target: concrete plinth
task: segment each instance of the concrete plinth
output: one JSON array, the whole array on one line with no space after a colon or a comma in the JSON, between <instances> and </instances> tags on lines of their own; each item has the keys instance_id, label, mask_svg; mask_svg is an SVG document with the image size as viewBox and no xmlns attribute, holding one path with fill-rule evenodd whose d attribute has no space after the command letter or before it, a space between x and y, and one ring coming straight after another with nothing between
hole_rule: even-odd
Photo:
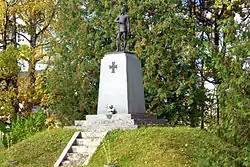
<instances>
[{"instance_id":1,"label":"concrete plinth","mask_svg":"<svg viewBox=\"0 0 250 167\"><path fill-rule=\"evenodd\" d=\"M145 113L145 107L144 92L142 76L141 63L137 56L132 53L115 52L113 53L107 53L101 61L101 68L99 89L98 104L98 109L97 114L107 114L106 107L110 105L113 105L117 112L117 114L126 114L141 113Z\"/></svg>"}]
</instances>

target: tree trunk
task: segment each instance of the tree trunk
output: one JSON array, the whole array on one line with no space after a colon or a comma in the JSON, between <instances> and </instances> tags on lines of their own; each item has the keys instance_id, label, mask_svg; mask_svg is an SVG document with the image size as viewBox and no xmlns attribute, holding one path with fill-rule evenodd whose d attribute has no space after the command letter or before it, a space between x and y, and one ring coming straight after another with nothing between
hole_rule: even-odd
<instances>
[{"instance_id":1,"label":"tree trunk","mask_svg":"<svg viewBox=\"0 0 250 167\"><path fill-rule=\"evenodd\" d=\"M30 84L34 90L35 88L36 77L35 74L35 68L36 62L35 55L32 55L37 53L34 51L31 56L29 62L29 72ZM37 47L36 44L37 37L36 36L36 29L35 20L31 22L32 27L31 29L32 33L31 31L30 45L32 50L33 50Z\"/></svg>"},{"instance_id":2,"label":"tree trunk","mask_svg":"<svg viewBox=\"0 0 250 167\"><path fill-rule=\"evenodd\" d=\"M29 58L29 63L28 61L29 66L28 70L29 86L30 92L32 97L33 95L34 97L35 92L36 74L35 68L36 62L35 53L36 55L35 48L37 47L36 44L37 37L36 36L36 29L35 20L33 19L32 18L30 23L32 26L30 36L30 48L32 51L32 53L30 57ZM25 109L27 112L31 112L33 108L34 104L33 102L26 102L26 106Z\"/></svg>"},{"instance_id":3,"label":"tree trunk","mask_svg":"<svg viewBox=\"0 0 250 167\"><path fill-rule=\"evenodd\" d=\"M8 10L6 7L5 15L4 26L4 30L2 35L3 43L3 50L6 50L7 48L7 31L9 18L8 15Z\"/></svg>"},{"instance_id":4,"label":"tree trunk","mask_svg":"<svg viewBox=\"0 0 250 167\"><path fill-rule=\"evenodd\" d=\"M16 98L14 102L13 103L14 109L16 114L17 113L19 112L19 107L18 92L18 83L17 85L18 79L18 74L17 74L13 76L12 79L13 86L15 89L15 94ZM17 34L16 19L15 13L14 12L13 17L12 33L11 35L13 36L11 38L15 49L17 49ZM18 64L17 60L16 59L16 64Z\"/></svg>"},{"instance_id":5,"label":"tree trunk","mask_svg":"<svg viewBox=\"0 0 250 167\"><path fill-rule=\"evenodd\" d=\"M216 56L218 55L219 51L219 33L217 19L219 16L218 12L215 17L214 32L214 44L215 48L214 48L215 50L214 51ZM216 108L217 106L216 110L217 120L217 124L219 125L220 112L219 107L219 100L217 92L217 88L216 90L216 106L217 104ZM217 76L217 69L215 69L214 76L215 83L219 84L219 80Z\"/></svg>"},{"instance_id":6,"label":"tree trunk","mask_svg":"<svg viewBox=\"0 0 250 167\"><path fill-rule=\"evenodd\" d=\"M217 123L219 126L220 115L219 102L219 98L217 94L216 95L216 96L217 110L216 108L217 116Z\"/></svg>"}]
</instances>

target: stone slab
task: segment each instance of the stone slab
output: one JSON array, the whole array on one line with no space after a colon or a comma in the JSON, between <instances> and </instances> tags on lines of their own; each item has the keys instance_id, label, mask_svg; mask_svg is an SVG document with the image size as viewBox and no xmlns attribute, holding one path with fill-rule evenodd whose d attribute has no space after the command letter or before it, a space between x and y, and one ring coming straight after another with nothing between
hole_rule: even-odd
<instances>
[{"instance_id":1,"label":"stone slab","mask_svg":"<svg viewBox=\"0 0 250 167\"><path fill-rule=\"evenodd\" d=\"M108 119L108 118L107 114L99 114L97 115L86 115L86 122L92 122L98 120L104 120ZM109 119L112 120L126 120L131 119L131 114L112 114L111 118Z\"/></svg>"}]
</instances>

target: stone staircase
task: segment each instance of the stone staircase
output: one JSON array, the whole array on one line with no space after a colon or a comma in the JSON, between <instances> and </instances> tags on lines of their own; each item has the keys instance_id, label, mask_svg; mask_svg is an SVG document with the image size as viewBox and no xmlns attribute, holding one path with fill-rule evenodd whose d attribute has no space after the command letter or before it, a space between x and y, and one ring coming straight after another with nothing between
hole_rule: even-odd
<instances>
[{"instance_id":1,"label":"stone staircase","mask_svg":"<svg viewBox=\"0 0 250 167\"><path fill-rule=\"evenodd\" d=\"M106 136L107 132L75 132L68 144L57 161L54 165L54 167L65 166L74 166L87 165L91 157L98 147L105 136Z\"/></svg>"}]
</instances>

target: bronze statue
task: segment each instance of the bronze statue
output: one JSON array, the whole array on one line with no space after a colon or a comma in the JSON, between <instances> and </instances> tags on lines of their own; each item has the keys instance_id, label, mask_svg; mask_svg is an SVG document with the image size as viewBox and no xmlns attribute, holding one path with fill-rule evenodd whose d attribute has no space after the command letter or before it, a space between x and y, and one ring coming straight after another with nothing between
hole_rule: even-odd
<instances>
[{"instance_id":1,"label":"bronze statue","mask_svg":"<svg viewBox=\"0 0 250 167\"><path fill-rule=\"evenodd\" d=\"M124 51L126 50L127 40L127 36L130 31L130 27L129 16L125 14L127 11L128 10L124 7L123 6L121 13L122 14L118 16L115 20L115 22L117 22L119 27L118 31L117 40L117 50L118 52L121 51L120 40L121 42L121 37L124 36Z\"/></svg>"}]
</instances>

